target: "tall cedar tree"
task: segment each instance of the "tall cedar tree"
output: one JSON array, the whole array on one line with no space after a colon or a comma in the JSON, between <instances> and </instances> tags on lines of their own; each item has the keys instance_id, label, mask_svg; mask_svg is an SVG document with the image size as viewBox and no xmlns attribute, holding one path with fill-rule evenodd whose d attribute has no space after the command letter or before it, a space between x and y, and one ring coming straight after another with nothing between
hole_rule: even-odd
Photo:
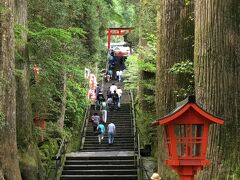
<instances>
[{"instance_id":1,"label":"tall cedar tree","mask_svg":"<svg viewBox=\"0 0 240 180\"><path fill-rule=\"evenodd\" d=\"M14 43L14 30L13 32L14 24L14 20L13 16L14 8L14 0L1 0L0 3L1 8L0 17L0 39L1 43L0 54L0 132L0 142L1 146L0 151L0 179L15 180L21 180L21 178L17 153L16 132L16 94L15 71L15 63L14 52L15 48Z\"/></svg>"},{"instance_id":2,"label":"tall cedar tree","mask_svg":"<svg viewBox=\"0 0 240 180\"><path fill-rule=\"evenodd\" d=\"M157 60L156 85L156 108L157 118L163 117L171 111L175 107L176 101L175 103L174 91L176 87L176 83L173 77L169 72L169 68L171 68L175 63L179 62L180 58L180 53L179 49L180 45L180 12L181 4L177 1L161 0L158 15L158 35ZM169 170L163 163L166 158L165 146L163 128L159 126L158 133L158 170L162 176L166 177L168 173L170 175Z\"/></svg>"},{"instance_id":3,"label":"tall cedar tree","mask_svg":"<svg viewBox=\"0 0 240 180\"><path fill-rule=\"evenodd\" d=\"M169 72L169 70L174 64L187 59L193 60L193 43L194 25L190 18L193 13L193 3L185 4L184 1L176 1L160 0L160 7L158 13L158 35L157 60L156 85L156 104L157 118L163 117L175 108L176 102L176 98L174 92L178 88L176 87L181 87L181 82L177 82L174 78ZM168 171L168 169L163 163L166 158L165 146L163 128L159 126L158 133L158 149L157 153L158 159L158 170L162 176L167 177L172 179L175 178L175 175L169 175L173 173Z\"/></svg>"},{"instance_id":4,"label":"tall cedar tree","mask_svg":"<svg viewBox=\"0 0 240 180\"><path fill-rule=\"evenodd\" d=\"M239 135L240 128L239 124L240 110L240 47L240 5L239 0L210 0L208 1L200 0L195 2L195 50L194 54L195 72L195 84L197 103L205 110L215 115L225 119L225 123L222 127L214 126L210 129L209 140L208 157L212 162L209 168L199 174L198 179L210 180L211 179L239 179L239 174L236 178L237 170L239 173L240 156L239 150L240 148L240 133Z\"/></svg>"},{"instance_id":5,"label":"tall cedar tree","mask_svg":"<svg viewBox=\"0 0 240 180\"><path fill-rule=\"evenodd\" d=\"M15 22L19 28L18 41L19 41L16 46L17 51L16 62L16 68L19 73L16 77L16 111L17 141L19 152L20 159L19 159L22 178L25 180L29 180L38 179L39 165L39 156L38 152L37 145L33 137L33 127L34 129L32 118L31 109L30 94L30 87L29 83L30 79L29 64L28 52L26 44L27 42L27 0L19 0L15 2Z\"/></svg>"}]
</instances>

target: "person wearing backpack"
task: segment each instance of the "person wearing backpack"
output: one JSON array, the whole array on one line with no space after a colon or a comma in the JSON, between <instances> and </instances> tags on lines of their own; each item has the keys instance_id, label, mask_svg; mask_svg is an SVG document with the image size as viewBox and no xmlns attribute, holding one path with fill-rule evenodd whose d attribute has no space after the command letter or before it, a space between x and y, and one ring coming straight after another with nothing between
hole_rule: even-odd
<instances>
[{"instance_id":1,"label":"person wearing backpack","mask_svg":"<svg viewBox=\"0 0 240 180\"><path fill-rule=\"evenodd\" d=\"M102 92L101 91L98 93L97 100L97 106L100 106L100 110L101 108L102 102L106 101L105 100L105 98Z\"/></svg>"},{"instance_id":2,"label":"person wearing backpack","mask_svg":"<svg viewBox=\"0 0 240 180\"><path fill-rule=\"evenodd\" d=\"M101 122L97 127L98 134L98 138L99 144L101 144L101 140L103 140L105 131L105 128L103 124Z\"/></svg>"},{"instance_id":3,"label":"person wearing backpack","mask_svg":"<svg viewBox=\"0 0 240 180\"><path fill-rule=\"evenodd\" d=\"M117 95L116 90L114 90L114 92L112 96L113 103L114 109L114 110L118 110L118 106L119 98L118 93Z\"/></svg>"},{"instance_id":4,"label":"person wearing backpack","mask_svg":"<svg viewBox=\"0 0 240 180\"><path fill-rule=\"evenodd\" d=\"M112 94L110 88L111 87L109 87L106 93L107 100L108 98L112 98Z\"/></svg>"},{"instance_id":5,"label":"person wearing backpack","mask_svg":"<svg viewBox=\"0 0 240 180\"><path fill-rule=\"evenodd\" d=\"M95 132L97 128L98 124L99 126L100 119L100 115L99 117L98 113L94 113L94 115L92 115L91 120L92 120L93 130Z\"/></svg>"},{"instance_id":6,"label":"person wearing backpack","mask_svg":"<svg viewBox=\"0 0 240 180\"><path fill-rule=\"evenodd\" d=\"M98 83L95 89L96 96L98 96L98 95L101 90L100 85Z\"/></svg>"}]
</instances>

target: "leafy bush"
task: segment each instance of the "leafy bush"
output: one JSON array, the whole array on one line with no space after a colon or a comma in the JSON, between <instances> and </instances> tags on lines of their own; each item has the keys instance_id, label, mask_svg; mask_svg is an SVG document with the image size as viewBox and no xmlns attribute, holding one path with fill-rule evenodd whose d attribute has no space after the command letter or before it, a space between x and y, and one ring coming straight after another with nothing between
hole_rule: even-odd
<instances>
[{"instance_id":1,"label":"leafy bush","mask_svg":"<svg viewBox=\"0 0 240 180\"><path fill-rule=\"evenodd\" d=\"M170 71L170 73L174 74L177 80L178 84L178 88L175 92L177 96L177 100L180 101L184 99L190 95L194 95L194 75L193 62L189 60L174 64L172 68L168 71Z\"/></svg>"}]
</instances>

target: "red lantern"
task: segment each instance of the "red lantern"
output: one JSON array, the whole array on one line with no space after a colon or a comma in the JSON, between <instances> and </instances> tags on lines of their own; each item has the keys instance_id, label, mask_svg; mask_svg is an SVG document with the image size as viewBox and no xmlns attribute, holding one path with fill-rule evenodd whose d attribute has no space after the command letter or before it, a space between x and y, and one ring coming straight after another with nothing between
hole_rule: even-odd
<instances>
[{"instance_id":1,"label":"red lantern","mask_svg":"<svg viewBox=\"0 0 240 180\"><path fill-rule=\"evenodd\" d=\"M43 116L44 117L41 117L37 115L35 116L34 116L33 120L36 127L43 129L46 129L46 124L47 118ZM44 139L44 137L42 133L39 137L40 141L43 141Z\"/></svg>"},{"instance_id":2,"label":"red lantern","mask_svg":"<svg viewBox=\"0 0 240 180\"><path fill-rule=\"evenodd\" d=\"M34 71L36 76L39 76L40 74L38 66L35 64L34 65Z\"/></svg>"},{"instance_id":3,"label":"red lantern","mask_svg":"<svg viewBox=\"0 0 240 180\"><path fill-rule=\"evenodd\" d=\"M35 126L41 128L42 129L46 129L46 122L47 118L45 117L39 117L37 114L33 119Z\"/></svg>"},{"instance_id":4,"label":"red lantern","mask_svg":"<svg viewBox=\"0 0 240 180\"><path fill-rule=\"evenodd\" d=\"M164 125L166 142L166 146L168 151L168 155L169 159L165 163L173 168L180 176L180 180L193 180L195 175L198 170L202 170L204 165L205 166L209 165L210 161L206 159L206 155L208 140L208 132L210 124L215 123L220 124L224 124L223 120L212 115L208 113L199 107L195 102L195 97L189 97L187 102L182 105L165 117L154 122L154 125Z\"/></svg>"}]
</instances>

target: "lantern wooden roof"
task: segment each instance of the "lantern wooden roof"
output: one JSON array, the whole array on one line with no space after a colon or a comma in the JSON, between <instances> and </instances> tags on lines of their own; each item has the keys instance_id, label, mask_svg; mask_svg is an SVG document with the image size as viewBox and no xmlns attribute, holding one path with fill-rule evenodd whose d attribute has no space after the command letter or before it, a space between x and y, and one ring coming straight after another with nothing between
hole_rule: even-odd
<instances>
[{"instance_id":1,"label":"lantern wooden roof","mask_svg":"<svg viewBox=\"0 0 240 180\"><path fill-rule=\"evenodd\" d=\"M209 113L204 110L198 106L195 102L195 96L189 96L188 98L181 102L179 106L167 115L164 117L153 122L153 126L155 126L165 124L170 122L174 120L182 115L188 110L191 108L199 114L204 118L205 118L210 121L210 123L224 124L224 120Z\"/></svg>"}]
</instances>

